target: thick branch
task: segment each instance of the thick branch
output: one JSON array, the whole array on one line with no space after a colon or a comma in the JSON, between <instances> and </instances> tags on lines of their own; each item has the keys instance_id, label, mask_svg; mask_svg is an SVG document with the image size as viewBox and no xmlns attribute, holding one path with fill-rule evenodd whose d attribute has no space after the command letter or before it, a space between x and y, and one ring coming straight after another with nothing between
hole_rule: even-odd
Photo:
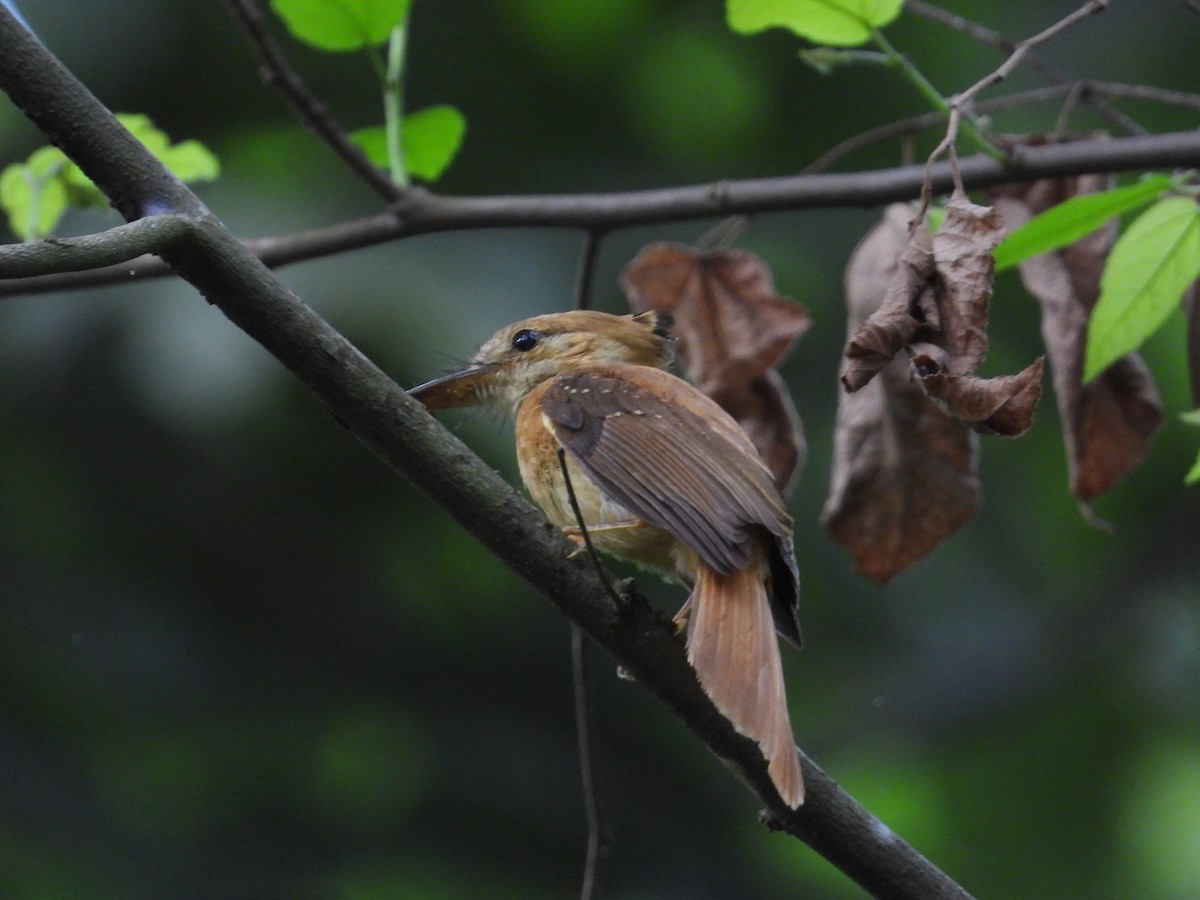
<instances>
[{"instance_id":1,"label":"thick branch","mask_svg":"<svg viewBox=\"0 0 1200 900\"><path fill-rule=\"evenodd\" d=\"M430 232L487 228L560 227L604 231L639 225L764 212L847 207L874 207L919 197L925 166L913 166L853 173L815 174L729 181L644 191L558 195L449 197L413 187L392 213L384 213L309 231L248 241L245 246L270 268ZM1082 174L1200 166L1200 130L1018 148L1003 162L982 154L959 160L959 167L966 189ZM158 260L148 259L109 269L0 283L0 296L55 291L170 274L170 269ZM945 193L953 186L948 162L932 166L933 192Z\"/></svg>"},{"instance_id":2,"label":"thick branch","mask_svg":"<svg viewBox=\"0 0 1200 900\"><path fill-rule=\"evenodd\" d=\"M0 87L83 169L127 217L168 210L195 221L192 239L162 249L166 261L299 378L362 443L437 502L511 568L551 600L683 719L711 750L741 771L781 827L809 842L865 888L878 896L924 898L966 896L962 889L870 815L807 761L808 804L797 811L786 810L773 791L757 744L737 734L703 693L669 624L636 598L615 605L586 561L565 559L570 544L546 520L336 331L296 297L216 220L191 192L170 175L48 51L0 7Z\"/></svg>"}]
</instances>

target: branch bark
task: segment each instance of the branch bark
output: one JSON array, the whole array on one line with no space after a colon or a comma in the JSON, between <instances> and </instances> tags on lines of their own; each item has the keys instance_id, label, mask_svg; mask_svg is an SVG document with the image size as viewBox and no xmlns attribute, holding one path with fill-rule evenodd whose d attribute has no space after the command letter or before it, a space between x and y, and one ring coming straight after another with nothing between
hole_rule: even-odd
<instances>
[{"instance_id":1,"label":"branch bark","mask_svg":"<svg viewBox=\"0 0 1200 900\"><path fill-rule=\"evenodd\" d=\"M965 891L844 793L807 758L808 803L797 812L784 808L773 791L757 744L737 734L701 690L669 623L633 595L618 604L613 601L586 560L568 560L569 542L500 478L325 321L304 304L220 224L196 197L163 167L54 56L0 6L0 85L28 117L84 170L127 219L170 212L192 222L189 238L162 247L160 253L170 266L285 365L369 449L438 503L489 549L576 622L688 725L714 753L731 764L764 802L774 825L806 841L871 893L896 898L967 897Z\"/></svg>"},{"instance_id":2,"label":"branch bark","mask_svg":"<svg viewBox=\"0 0 1200 900\"><path fill-rule=\"evenodd\" d=\"M560 227L602 232L640 225L756 213L849 207L874 207L919 197L926 166L912 165L897 168L850 173L814 174L727 181L651 190L605 193L453 197L412 187L391 211L294 234L246 241L245 249L271 268L422 234L467 229ZM982 154L958 160L963 184L968 189L1092 173L1200 167L1200 130L1152 135L1015 148L1004 162ZM7 267L8 250L0 249L0 277L15 279L0 284L0 297L80 288L171 274L171 268L156 258L139 259L120 266L18 279ZM933 192L947 193L953 185L950 164L940 162L931 167Z\"/></svg>"}]
</instances>

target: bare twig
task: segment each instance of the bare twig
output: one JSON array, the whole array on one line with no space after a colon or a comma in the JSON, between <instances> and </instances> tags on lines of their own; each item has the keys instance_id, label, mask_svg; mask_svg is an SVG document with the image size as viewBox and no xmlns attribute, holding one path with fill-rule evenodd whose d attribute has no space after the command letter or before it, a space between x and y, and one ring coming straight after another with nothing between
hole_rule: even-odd
<instances>
[{"instance_id":1,"label":"bare twig","mask_svg":"<svg viewBox=\"0 0 1200 900\"><path fill-rule=\"evenodd\" d=\"M599 783L599 762L595 723L594 706L589 688L588 649L583 630L576 624L571 625L571 640L576 727L587 835L587 843L584 872L580 894L581 900L592 900L602 894L604 866L610 853L610 842Z\"/></svg>"},{"instance_id":2,"label":"bare twig","mask_svg":"<svg viewBox=\"0 0 1200 900\"><path fill-rule=\"evenodd\" d=\"M444 231L503 227L518 228L555 227L610 230L654 223L790 210L880 206L917 198L930 171L934 191L947 192L953 184L949 166L939 162L930 169L920 165L851 173L804 174L773 178L728 181L664 189L603 194L448 197L417 188L408 190L399 215L383 213L308 231L247 241L244 247L272 268L413 236ZM1200 166L1200 131L1183 132L1016 148L1002 162L982 154L959 161L959 177L967 190L1079 174ZM171 274L171 268L155 258L139 258L121 266L0 282L0 297L73 289Z\"/></svg>"},{"instance_id":3,"label":"bare twig","mask_svg":"<svg viewBox=\"0 0 1200 900\"><path fill-rule=\"evenodd\" d=\"M927 163L929 173L923 185L916 220L922 218L932 195L932 164L948 151L953 184L956 191L965 193L956 150L956 143L963 111L979 93L1004 79L1016 68L1031 49L1051 39L1080 21L1107 8L1110 0L1088 0L1084 5L1037 34L1018 43L1004 62L997 68L963 92L951 98L949 104L950 110L946 135L929 156Z\"/></svg>"},{"instance_id":4,"label":"bare twig","mask_svg":"<svg viewBox=\"0 0 1200 900\"><path fill-rule=\"evenodd\" d=\"M403 188L394 183L383 170L374 165L360 148L349 140L346 132L335 120L327 108L307 87L300 76L288 63L281 49L269 34L262 12L252 0L226 0L231 12L259 59L264 81L272 86L282 95L296 115L305 123L366 183L385 200L394 201L403 195Z\"/></svg>"},{"instance_id":5,"label":"bare twig","mask_svg":"<svg viewBox=\"0 0 1200 900\"><path fill-rule=\"evenodd\" d=\"M1010 55L1017 49L1018 43L999 32L922 0L909 0L904 7L907 11L926 19L944 25ZM1128 134L1145 134L1146 129L1102 98L1094 95L1086 95L1083 99L1087 100L1094 110L1115 127ZM1067 72L1031 53L1027 53L1023 61L1026 66L1053 84L1066 84L1075 80Z\"/></svg>"},{"instance_id":6,"label":"bare twig","mask_svg":"<svg viewBox=\"0 0 1200 900\"><path fill-rule=\"evenodd\" d=\"M603 235L597 230L589 229L585 234L576 276L575 297L575 309L588 309L591 304L595 268Z\"/></svg>"},{"instance_id":7,"label":"bare twig","mask_svg":"<svg viewBox=\"0 0 1200 900\"><path fill-rule=\"evenodd\" d=\"M593 900L602 894L603 869L609 855L610 843L599 785L600 762L594 705L588 666L588 647L582 630L576 623L571 624L571 647L576 727L587 838L584 870L580 894L581 900ZM576 280L574 305L576 309L587 309L590 305L596 263L602 239L600 232L590 230L585 233ZM599 573L600 565L590 541L565 463L564 451L559 449L559 458L572 510Z\"/></svg>"},{"instance_id":8,"label":"bare twig","mask_svg":"<svg viewBox=\"0 0 1200 900\"><path fill-rule=\"evenodd\" d=\"M575 517L585 549L593 563L597 576L608 592L614 604L621 605L623 601L613 584L599 557L591 539L588 527L585 522L578 504L576 495L566 462L565 450L561 447L556 451L570 507Z\"/></svg>"},{"instance_id":9,"label":"bare twig","mask_svg":"<svg viewBox=\"0 0 1200 900\"><path fill-rule=\"evenodd\" d=\"M1079 99L1085 101L1097 96L1143 100L1200 110L1200 94L1176 91L1145 85L1077 80L1028 90L974 104L975 111L981 114L1001 112L1041 103L1062 100L1077 95ZM875 143L897 137L908 136L947 121L947 114L940 111L932 111L878 126L848 138L827 150L801 171L805 174L821 172L827 169L836 161L857 150Z\"/></svg>"},{"instance_id":10,"label":"bare twig","mask_svg":"<svg viewBox=\"0 0 1200 900\"><path fill-rule=\"evenodd\" d=\"M39 277L54 273L75 272L113 266L159 251L189 234L193 223L185 217L167 214L150 216L95 234L69 238L47 237L36 241L0 246L0 279Z\"/></svg>"}]
</instances>

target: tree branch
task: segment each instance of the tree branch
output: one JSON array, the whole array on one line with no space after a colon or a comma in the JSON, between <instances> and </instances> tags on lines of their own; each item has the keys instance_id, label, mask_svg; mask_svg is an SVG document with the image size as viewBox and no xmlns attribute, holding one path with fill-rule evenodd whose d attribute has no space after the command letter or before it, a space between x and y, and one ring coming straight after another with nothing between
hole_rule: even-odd
<instances>
[{"instance_id":1,"label":"tree branch","mask_svg":"<svg viewBox=\"0 0 1200 900\"><path fill-rule=\"evenodd\" d=\"M190 238L161 248L166 262L290 370L367 447L446 510L505 563L574 620L688 725L714 753L731 764L766 805L777 826L804 839L869 891L879 896L923 898L968 896L955 883L852 800L807 759L808 804L797 811L785 809L773 789L756 743L738 734L703 693L670 624L649 607L632 599L615 605L586 561L565 558L571 544L496 474L344 338L299 299L235 239L186 187L171 175L52 54L0 7L0 85L27 116L79 165L127 218L169 211L194 221Z\"/></svg>"},{"instance_id":2,"label":"tree branch","mask_svg":"<svg viewBox=\"0 0 1200 900\"><path fill-rule=\"evenodd\" d=\"M413 187L392 211L308 231L247 241L244 247L271 268L422 234L444 231L488 228L559 227L604 231L639 225L742 214L847 207L872 207L919 198L925 171L922 165L849 173L825 173L730 181L641 191L552 195L457 197L436 194ZM1003 162L982 154L959 160L959 171L967 190L1079 174L1200 167L1200 130L1169 133L1015 148ZM0 285L0 296L49 292L172 274L168 266L156 259L140 259L115 268L15 280ZM945 194L953 185L948 162L931 166L932 191ZM6 251L0 250L0 273L4 264Z\"/></svg>"},{"instance_id":3,"label":"tree branch","mask_svg":"<svg viewBox=\"0 0 1200 900\"><path fill-rule=\"evenodd\" d=\"M165 214L151 216L118 226L101 233L71 238L47 237L36 241L0 246L0 278L42 277L49 274L93 270L104 267L123 268L120 264L147 254L154 253L189 235L193 222L182 216Z\"/></svg>"}]
</instances>

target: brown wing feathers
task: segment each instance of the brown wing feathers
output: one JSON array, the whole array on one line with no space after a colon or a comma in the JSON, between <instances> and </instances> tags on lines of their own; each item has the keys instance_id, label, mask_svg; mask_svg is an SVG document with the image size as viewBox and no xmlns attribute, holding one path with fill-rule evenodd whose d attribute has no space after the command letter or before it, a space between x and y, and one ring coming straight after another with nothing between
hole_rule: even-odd
<instances>
[{"instance_id":1,"label":"brown wing feathers","mask_svg":"<svg viewBox=\"0 0 1200 900\"><path fill-rule=\"evenodd\" d=\"M719 430L711 430L686 405L709 404L723 416L713 401L690 389L681 398L677 379L659 370L629 366L612 366L558 376L543 396L543 412L554 423L556 437L615 500L648 522L668 530L697 551L715 570L726 573L745 567L749 561L749 527L759 525L776 535L786 534L791 521L766 473L752 455L746 465L728 465L746 450ZM662 395L670 388L678 402L668 402Z\"/></svg>"}]
</instances>

